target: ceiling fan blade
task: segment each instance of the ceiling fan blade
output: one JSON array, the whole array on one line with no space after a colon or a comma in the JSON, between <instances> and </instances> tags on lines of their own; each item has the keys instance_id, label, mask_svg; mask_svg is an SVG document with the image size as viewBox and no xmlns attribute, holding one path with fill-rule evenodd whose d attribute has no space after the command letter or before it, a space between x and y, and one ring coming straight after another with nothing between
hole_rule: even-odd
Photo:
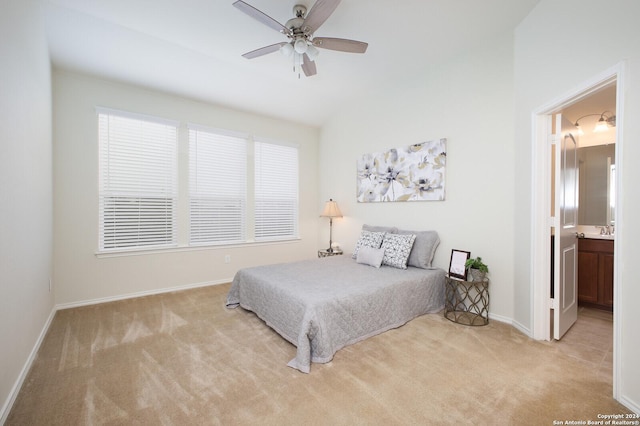
<instances>
[{"instance_id":1,"label":"ceiling fan blade","mask_svg":"<svg viewBox=\"0 0 640 426\"><path fill-rule=\"evenodd\" d=\"M233 4L236 8L271 28L284 34L288 34L290 30L280 23L264 13L250 5L241 0L236 0Z\"/></svg>"},{"instance_id":2,"label":"ceiling fan blade","mask_svg":"<svg viewBox=\"0 0 640 426\"><path fill-rule=\"evenodd\" d=\"M340 3L341 0L317 0L308 13L301 27L302 31L306 33L313 34L329 17L334 11Z\"/></svg>"},{"instance_id":3,"label":"ceiling fan blade","mask_svg":"<svg viewBox=\"0 0 640 426\"><path fill-rule=\"evenodd\" d=\"M310 60L310 59L306 53L303 56L303 60L302 69L305 75L308 77L312 76L317 74L317 71L315 62Z\"/></svg>"},{"instance_id":4,"label":"ceiling fan blade","mask_svg":"<svg viewBox=\"0 0 640 426\"><path fill-rule=\"evenodd\" d=\"M287 44L287 42L278 43L260 48L246 53L241 55L247 59L251 59L271 53L279 50L281 46Z\"/></svg>"},{"instance_id":5,"label":"ceiling fan blade","mask_svg":"<svg viewBox=\"0 0 640 426\"><path fill-rule=\"evenodd\" d=\"M368 43L347 39L324 37L317 37L312 40L312 44L317 47L332 50L345 52L352 53L365 53L368 47Z\"/></svg>"}]
</instances>

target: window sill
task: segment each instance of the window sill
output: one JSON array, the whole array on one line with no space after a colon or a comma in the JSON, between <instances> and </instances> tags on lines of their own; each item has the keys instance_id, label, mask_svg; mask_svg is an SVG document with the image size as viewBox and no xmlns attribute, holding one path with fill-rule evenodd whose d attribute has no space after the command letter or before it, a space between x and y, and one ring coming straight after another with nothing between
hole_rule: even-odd
<instances>
[{"instance_id":1,"label":"window sill","mask_svg":"<svg viewBox=\"0 0 640 426\"><path fill-rule=\"evenodd\" d=\"M213 250L218 250L222 249L277 245L286 244L292 244L301 241L300 237L288 239L256 242L257 241L249 241L241 243L233 243L214 245L179 245L171 247L140 249L139 248L108 251L97 251L94 253L97 258L108 258L130 256L152 255L166 253L174 253L194 251Z\"/></svg>"}]
</instances>

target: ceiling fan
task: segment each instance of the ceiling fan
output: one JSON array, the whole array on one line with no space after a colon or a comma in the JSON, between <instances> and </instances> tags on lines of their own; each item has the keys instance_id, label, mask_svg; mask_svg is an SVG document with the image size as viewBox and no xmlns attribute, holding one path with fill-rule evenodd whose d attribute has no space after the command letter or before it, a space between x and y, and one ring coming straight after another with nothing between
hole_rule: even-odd
<instances>
[{"instance_id":1,"label":"ceiling fan","mask_svg":"<svg viewBox=\"0 0 640 426\"><path fill-rule=\"evenodd\" d=\"M269 16L245 2L240 0L234 2L233 6L262 23L288 37L289 41L277 43L254 50L241 55L248 59L259 57L279 50L287 56L292 56L294 63L294 72L297 71L300 78L300 68L307 77L317 74L315 60L319 53L317 48L320 48L351 53L365 53L368 43L348 39L324 37L314 37L314 32L325 22L338 6L341 0L317 0L308 13L306 5L294 5L293 12L295 17L289 20L283 25Z\"/></svg>"}]
</instances>

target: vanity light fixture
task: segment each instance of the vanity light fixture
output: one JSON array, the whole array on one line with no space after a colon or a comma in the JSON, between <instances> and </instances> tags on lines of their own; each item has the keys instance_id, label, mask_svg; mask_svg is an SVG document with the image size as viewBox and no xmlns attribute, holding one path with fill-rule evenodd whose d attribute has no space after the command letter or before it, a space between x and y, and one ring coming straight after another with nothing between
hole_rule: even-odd
<instances>
[{"instance_id":1,"label":"vanity light fixture","mask_svg":"<svg viewBox=\"0 0 640 426\"><path fill-rule=\"evenodd\" d=\"M605 111L599 114L596 113L584 115L576 120L574 124L577 128L580 135L583 135L584 133L579 123L579 121L586 117L593 116L599 116L598 122L597 122L593 131L596 132L600 132L608 130L609 127L616 127L616 116L609 111Z\"/></svg>"}]
</instances>

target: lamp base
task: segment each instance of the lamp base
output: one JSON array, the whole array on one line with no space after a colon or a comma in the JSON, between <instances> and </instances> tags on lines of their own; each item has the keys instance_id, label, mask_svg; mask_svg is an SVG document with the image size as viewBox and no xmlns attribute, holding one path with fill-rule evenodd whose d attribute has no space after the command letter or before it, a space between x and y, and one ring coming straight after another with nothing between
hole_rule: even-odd
<instances>
[{"instance_id":1,"label":"lamp base","mask_svg":"<svg viewBox=\"0 0 640 426\"><path fill-rule=\"evenodd\" d=\"M332 238L332 222L333 218L331 216L330 219L330 233L329 244L329 248L327 249L327 253L332 253L334 252Z\"/></svg>"}]
</instances>

